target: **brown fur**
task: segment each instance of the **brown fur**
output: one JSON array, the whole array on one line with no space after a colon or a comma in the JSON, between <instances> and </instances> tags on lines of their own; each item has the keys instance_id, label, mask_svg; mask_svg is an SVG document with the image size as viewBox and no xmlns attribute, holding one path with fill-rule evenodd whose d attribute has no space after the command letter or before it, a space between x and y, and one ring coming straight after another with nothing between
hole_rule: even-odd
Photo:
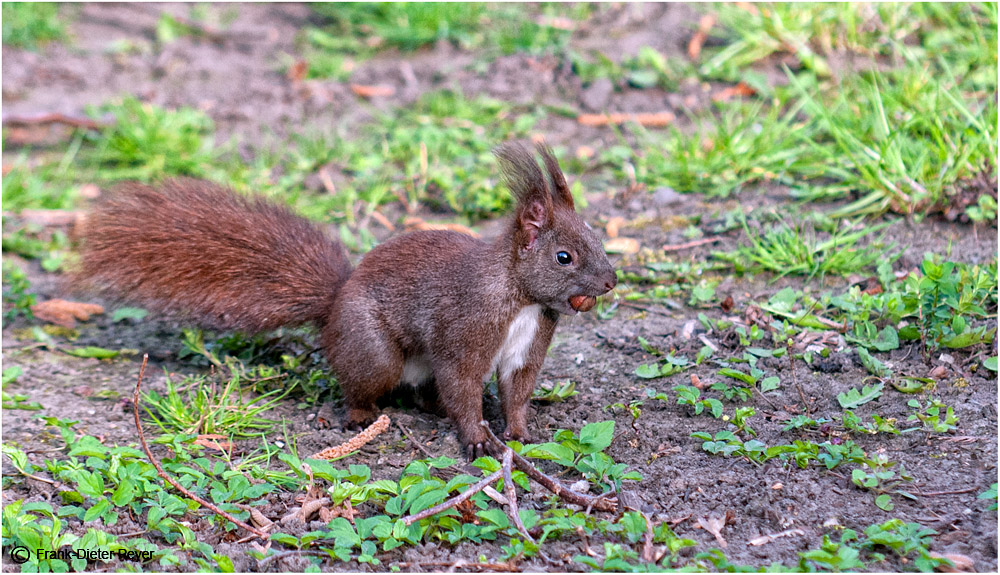
<instances>
[{"instance_id":1,"label":"brown fur","mask_svg":"<svg viewBox=\"0 0 1000 575\"><path fill-rule=\"evenodd\" d=\"M311 321L321 326L323 347L348 403L347 424L364 425L376 417L376 400L401 382L433 385L442 406L457 426L469 457L483 453L486 438L478 424L482 417L482 381L497 367L507 438L527 437L527 406L560 313L576 314L568 299L577 295L597 296L613 288L617 279L597 237L575 212L568 186L549 148L537 146L545 167L544 174L531 152L517 144L504 144L496 153L517 202L515 216L499 238L490 244L452 231L423 231L396 237L371 250L352 273L342 247L326 238L309 223L266 201L244 198L209 183L176 179L158 190L135 184L122 187L90 216L84 235L83 277L148 306L162 310L187 312L205 325L256 331ZM512 361L500 360L512 323L526 307L523 317L537 317L537 327ZM555 255L563 250L573 257L570 265L558 264Z\"/></svg>"}]
</instances>

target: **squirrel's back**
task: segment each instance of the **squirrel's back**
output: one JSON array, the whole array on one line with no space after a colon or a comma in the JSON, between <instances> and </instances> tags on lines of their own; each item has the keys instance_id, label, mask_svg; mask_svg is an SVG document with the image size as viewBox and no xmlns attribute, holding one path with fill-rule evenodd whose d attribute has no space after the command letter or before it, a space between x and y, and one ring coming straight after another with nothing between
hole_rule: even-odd
<instances>
[{"instance_id":1,"label":"squirrel's back","mask_svg":"<svg viewBox=\"0 0 1000 575\"><path fill-rule=\"evenodd\" d=\"M332 241L308 221L267 200L242 196L226 188L201 180L175 179L155 187L134 183L120 185L90 213L84 225L81 269L77 279L109 292L118 297L156 310L186 314L205 327L256 332L313 322L322 324L328 317L337 292L352 270L343 246Z\"/></svg>"}]
</instances>

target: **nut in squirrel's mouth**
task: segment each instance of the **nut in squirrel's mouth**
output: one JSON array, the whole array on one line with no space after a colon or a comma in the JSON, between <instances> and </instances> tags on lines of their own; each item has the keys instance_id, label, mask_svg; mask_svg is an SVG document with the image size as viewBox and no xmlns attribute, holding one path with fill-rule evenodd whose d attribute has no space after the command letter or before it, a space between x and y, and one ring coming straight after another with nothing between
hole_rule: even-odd
<instances>
[{"instance_id":1,"label":"nut in squirrel's mouth","mask_svg":"<svg viewBox=\"0 0 1000 575\"><path fill-rule=\"evenodd\" d=\"M575 310L579 312L586 312L592 309L596 305L597 299L595 296L580 295L576 295L569 298L569 305Z\"/></svg>"}]
</instances>

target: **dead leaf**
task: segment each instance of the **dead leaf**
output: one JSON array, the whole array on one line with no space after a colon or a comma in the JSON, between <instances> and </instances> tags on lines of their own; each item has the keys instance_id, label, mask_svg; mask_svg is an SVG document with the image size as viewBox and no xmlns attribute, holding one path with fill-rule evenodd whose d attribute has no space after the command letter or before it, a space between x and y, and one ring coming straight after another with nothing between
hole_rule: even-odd
<instances>
[{"instance_id":1,"label":"dead leaf","mask_svg":"<svg viewBox=\"0 0 1000 575\"><path fill-rule=\"evenodd\" d=\"M76 224L84 218L84 211L60 210L26 209L21 211L19 215L20 219L26 223L36 224L43 227L62 227Z\"/></svg>"},{"instance_id":2,"label":"dead leaf","mask_svg":"<svg viewBox=\"0 0 1000 575\"><path fill-rule=\"evenodd\" d=\"M606 226L606 231L609 238L617 238L619 234L620 227L625 224L625 219L619 215L614 217L610 218Z\"/></svg>"},{"instance_id":3,"label":"dead leaf","mask_svg":"<svg viewBox=\"0 0 1000 575\"><path fill-rule=\"evenodd\" d=\"M967 556L953 553L939 554L931 551L930 556L936 558L942 558L951 561L954 565L939 565L936 569L941 572L951 573L964 572L976 572L974 560Z\"/></svg>"},{"instance_id":4,"label":"dead leaf","mask_svg":"<svg viewBox=\"0 0 1000 575\"><path fill-rule=\"evenodd\" d=\"M622 113L600 114L582 114L578 116L577 120L579 124L586 126L599 127L603 126L623 124L629 122L634 122L646 127L664 127L671 124L675 119L675 115L667 111L652 113Z\"/></svg>"},{"instance_id":5,"label":"dead leaf","mask_svg":"<svg viewBox=\"0 0 1000 575\"><path fill-rule=\"evenodd\" d=\"M210 449L222 452L227 453L232 449L232 443L226 440L226 436L215 434L204 434L199 436L194 440L194 444Z\"/></svg>"},{"instance_id":6,"label":"dead leaf","mask_svg":"<svg viewBox=\"0 0 1000 575\"><path fill-rule=\"evenodd\" d=\"M286 75L293 85L297 85L304 81L308 73L309 65L306 60L297 60L289 69Z\"/></svg>"},{"instance_id":7,"label":"dead leaf","mask_svg":"<svg viewBox=\"0 0 1000 575\"><path fill-rule=\"evenodd\" d=\"M756 91L744 82L739 82L736 86L728 87L721 90L712 95L712 100L716 102L724 102L736 97L749 97L755 95Z\"/></svg>"},{"instance_id":8,"label":"dead leaf","mask_svg":"<svg viewBox=\"0 0 1000 575\"><path fill-rule=\"evenodd\" d=\"M696 521L699 526L715 536L715 537L721 548L726 548L728 545L726 541L721 534L721 529L726 525L726 517L712 516L704 518L700 518Z\"/></svg>"},{"instance_id":9,"label":"dead leaf","mask_svg":"<svg viewBox=\"0 0 1000 575\"><path fill-rule=\"evenodd\" d=\"M757 546L772 542L777 539L785 537L805 535L805 532L800 529L790 529L779 533L763 535L750 540L748 544L752 546Z\"/></svg>"},{"instance_id":10,"label":"dead leaf","mask_svg":"<svg viewBox=\"0 0 1000 575\"><path fill-rule=\"evenodd\" d=\"M690 374L691 385L700 390L705 388L705 385L696 374Z\"/></svg>"},{"instance_id":11,"label":"dead leaf","mask_svg":"<svg viewBox=\"0 0 1000 575\"><path fill-rule=\"evenodd\" d=\"M731 295L723 300L720 305L723 311L727 313L731 312L734 306L734 301Z\"/></svg>"},{"instance_id":12,"label":"dead leaf","mask_svg":"<svg viewBox=\"0 0 1000 575\"><path fill-rule=\"evenodd\" d=\"M640 246L639 241L632 238L616 237L605 242L605 252L612 254L633 254L638 253Z\"/></svg>"},{"instance_id":13,"label":"dead leaf","mask_svg":"<svg viewBox=\"0 0 1000 575\"><path fill-rule=\"evenodd\" d=\"M437 230L453 231L479 238L479 234L464 225L451 223L430 223L415 217L409 217L404 222L405 231L414 231Z\"/></svg>"},{"instance_id":14,"label":"dead leaf","mask_svg":"<svg viewBox=\"0 0 1000 575\"><path fill-rule=\"evenodd\" d=\"M699 58L702 47L710 30L714 25L717 17L713 14L706 14L699 20L699 27L697 31L692 37L688 47L688 55L693 61Z\"/></svg>"},{"instance_id":15,"label":"dead leaf","mask_svg":"<svg viewBox=\"0 0 1000 575\"><path fill-rule=\"evenodd\" d=\"M85 321L92 315L104 314L104 309L101 305L69 301L60 299L52 299L31 306L31 310L35 316L47 322L73 329L76 320Z\"/></svg>"},{"instance_id":16,"label":"dead leaf","mask_svg":"<svg viewBox=\"0 0 1000 575\"><path fill-rule=\"evenodd\" d=\"M942 365L938 365L931 369L929 373L930 377L938 380L942 379L947 376L947 368Z\"/></svg>"},{"instance_id":17,"label":"dead leaf","mask_svg":"<svg viewBox=\"0 0 1000 575\"><path fill-rule=\"evenodd\" d=\"M389 97L395 95L395 87L384 85L374 85L374 86L354 84L350 84L350 87L353 93L358 96L367 99L378 97Z\"/></svg>"}]
</instances>

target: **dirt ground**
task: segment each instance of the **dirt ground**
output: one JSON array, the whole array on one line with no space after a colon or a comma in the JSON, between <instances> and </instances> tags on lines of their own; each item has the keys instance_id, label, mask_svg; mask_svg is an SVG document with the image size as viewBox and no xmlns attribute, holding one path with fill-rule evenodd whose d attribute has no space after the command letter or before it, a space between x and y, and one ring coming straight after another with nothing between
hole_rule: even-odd
<instances>
[{"instance_id":1,"label":"dirt ground","mask_svg":"<svg viewBox=\"0 0 1000 575\"><path fill-rule=\"evenodd\" d=\"M542 384L570 379L581 393L562 404L535 404L529 426L536 439L547 440L554 431L614 418L619 433L607 454L641 473L645 480L625 486L644 511L661 520L682 518L673 531L700 543L693 553L718 546L714 536L697 526L697 518L732 512L735 520L723 530L728 560L740 564L796 563L798 551L817 548L831 524L858 529L896 517L938 530L931 551L969 555L979 572L997 571L997 516L975 498L997 479L997 381L989 371L968 372L961 354L936 389L941 400L954 408L960 422L957 434L914 433L855 438L860 447L903 462L914 479L908 490L930 494L915 501L894 497L895 510L884 512L846 476L814 467L802 469L774 460L762 466L705 453L691 432L720 430L721 423L671 403L647 401L633 431L628 413L606 407L645 397L646 386L664 392L696 375L706 381L717 381L716 366L706 364L673 378L648 381L634 375L636 366L651 359L636 340L639 335L660 349L678 349L693 357L702 342L684 339L680 329L700 312L714 318L742 314L748 303L764 300L785 286L802 287L803 280L726 277L716 291L735 300L734 310L659 307L646 313L623 307L608 321L587 313L561 321L539 380ZM582 110L658 111L674 109L685 96L705 97L700 85L684 85L678 93L649 89L596 94L564 69L562 61L518 55L499 57L483 73L467 69L472 57L445 43L410 55L384 54L359 65L352 81L393 84L396 95L364 102L340 82L312 81L299 90L281 72L280 53L295 54L294 34L313 17L308 7L291 4L230 4L237 15L221 43L182 37L157 52L108 56L106 46L120 39L151 44L160 10L186 15L186 7L148 4L83 4L71 29L73 44L53 44L38 53L3 47L3 114L24 116L52 112L81 115L85 108L129 93L164 107L191 106L205 110L216 123L219 141L235 137L246 155L271 138L278 140L304 127L362 127L373 111L409 105L424 91L452 86L514 102L569 103ZM139 367L136 358L103 362L39 350L23 351L14 331L27 324L21 319L3 328L4 366L22 365L24 375L6 391L26 394L43 405L45 415L81 421L77 429L122 446L136 440L131 417L119 401L86 399L88 388L130 396ZM800 438L782 430L781 420L801 411L798 381L816 418L840 413L836 395L860 384L867 374L853 352L835 354L825 373L778 360L767 366L786 383L764 403L755 398L757 438L769 445ZM631 5L612 9L573 37L580 47L598 47L617 57L634 53L649 44L668 55L682 56L699 14L686 5ZM649 193L622 204L607 189L590 189L585 217L597 226L612 216L650 216L653 224L622 232L648 246L682 243L682 230L668 225L670 215L715 214L742 204L781 208L791 202L785 189L777 188L720 201L687 194L661 203ZM79 345L138 349L152 357L146 389L163 389L164 370L189 374L197 369L178 359L181 323L162 318L113 324L104 316L82 324ZM925 252L949 253L952 260L981 264L997 257L996 231L930 219L917 224L901 222L889 227L888 237L905 250L894 270L917 267ZM351 460L371 466L374 477L398 477L406 463L421 455L395 426ZM387 413L410 428L431 453L459 457L459 447L450 422L415 409L389 407ZM52 456L55 439L31 411L3 410L3 438L30 450L33 462ZM313 427L314 410L297 410L291 400L269 416L285 418L288 434L299 434L299 453L310 453L345 440L347 433ZM610 130L580 126L574 119L550 115L535 128L555 145L601 147L615 140ZM381 569L396 561L417 562L497 555L499 544L462 544L453 549L431 544L385 553ZM938 361L925 362L914 346L906 345L883 358L899 372L925 376ZM907 397L889 390L881 399L855 410L864 419L874 412L905 421ZM43 299L68 296L58 278L29 266L33 290ZM51 497L48 484L30 482L3 495L5 504L13 499L39 500ZM741 240L739 230L723 235L720 243L683 252L682 258L701 262L713 249L731 249ZM233 558L237 570L257 570L242 545L219 543L216 550ZM581 542L566 537L547 548L552 556L581 554ZM269 571L302 570L309 564L301 557L270 562ZM750 539L795 528L803 534L752 547ZM372 570L371 566L325 562L324 570ZM832 277L812 290L845 288L849 281ZM496 399L487 398L487 416L495 424L501 420ZM108 531L126 533L137 527L125 520ZM527 561L524 570L547 570L545 563ZM527 496L527 507L546 498L540 493ZM720 340L713 343L734 355L739 351ZM907 569L892 558L884 569ZM70 530L86 530L72 519ZM4 476L13 471L4 459Z\"/></svg>"}]
</instances>

